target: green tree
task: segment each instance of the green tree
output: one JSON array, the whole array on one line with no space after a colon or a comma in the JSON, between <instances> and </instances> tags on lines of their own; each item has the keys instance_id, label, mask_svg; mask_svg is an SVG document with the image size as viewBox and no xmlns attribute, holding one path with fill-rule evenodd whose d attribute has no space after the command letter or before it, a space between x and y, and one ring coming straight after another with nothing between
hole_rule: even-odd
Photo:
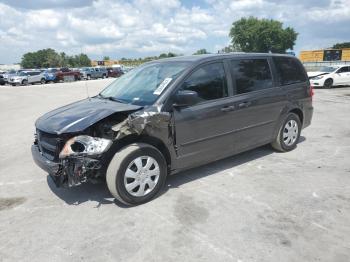
<instances>
[{"instance_id":1,"label":"green tree","mask_svg":"<svg viewBox=\"0 0 350 262\"><path fill-rule=\"evenodd\" d=\"M169 56L165 53L163 53L159 55L159 57L160 59L165 58L167 58Z\"/></svg>"},{"instance_id":2,"label":"green tree","mask_svg":"<svg viewBox=\"0 0 350 262\"><path fill-rule=\"evenodd\" d=\"M72 67L91 66L91 61L86 54L82 54L71 56L66 55L64 52L58 53L54 50L49 48L40 50L35 52L31 52L27 53L22 56L21 65L24 68L39 68L60 67Z\"/></svg>"},{"instance_id":3,"label":"green tree","mask_svg":"<svg viewBox=\"0 0 350 262\"><path fill-rule=\"evenodd\" d=\"M334 47L331 48L337 49L350 48L350 42L345 42L341 43L338 43L332 46Z\"/></svg>"},{"instance_id":4,"label":"green tree","mask_svg":"<svg viewBox=\"0 0 350 262\"><path fill-rule=\"evenodd\" d=\"M110 57L108 56L104 56L103 59L105 61L109 61L110 59Z\"/></svg>"},{"instance_id":5,"label":"green tree","mask_svg":"<svg viewBox=\"0 0 350 262\"><path fill-rule=\"evenodd\" d=\"M79 67L90 67L91 65L91 61L89 57L85 54L81 53L81 54L75 56L76 66Z\"/></svg>"},{"instance_id":6,"label":"green tree","mask_svg":"<svg viewBox=\"0 0 350 262\"><path fill-rule=\"evenodd\" d=\"M232 39L231 41L234 47L238 47L241 51L248 52L270 52L284 53L288 49L293 49L298 33L295 32L293 28L289 27L283 29L283 24L279 21L267 19L260 19L253 17L243 18L233 23L230 31L229 35Z\"/></svg>"},{"instance_id":7,"label":"green tree","mask_svg":"<svg viewBox=\"0 0 350 262\"><path fill-rule=\"evenodd\" d=\"M206 49L200 49L198 50L194 53L192 54L194 55L209 54L209 51L208 53Z\"/></svg>"},{"instance_id":8,"label":"green tree","mask_svg":"<svg viewBox=\"0 0 350 262\"><path fill-rule=\"evenodd\" d=\"M232 46L234 45L230 45L228 46L227 46L218 51L218 53L228 53L235 52L239 52L240 50L239 48Z\"/></svg>"}]
</instances>

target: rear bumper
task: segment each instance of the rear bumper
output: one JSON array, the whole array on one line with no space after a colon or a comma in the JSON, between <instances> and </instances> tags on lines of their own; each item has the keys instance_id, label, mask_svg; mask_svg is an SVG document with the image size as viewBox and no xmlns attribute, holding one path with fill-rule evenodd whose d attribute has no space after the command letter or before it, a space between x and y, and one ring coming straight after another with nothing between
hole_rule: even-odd
<instances>
[{"instance_id":1,"label":"rear bumper","mask_svg":"<svg viewBox=\"0 0 350 262\"><path fill-rule=\"evenodd\" d=\"M304 108L304 115L303 128L305 128L311 125L311 123L313 115L313 107L311 103L309 106L308 104L308 106Z\"/></svg>"},{"instance_id":2,"label":"rear bumper","mask_svg":"<svg viewBox=\"0 0 350 262\"><path fill-rule=\"evenodd\" d=\"M60 164L49 160L44 157L39 150L38 146L34 144L31 148L32 156L35 163L42 169L48 173L53 175L57 174L60 168Z\"/></svg>"}]
</instances>

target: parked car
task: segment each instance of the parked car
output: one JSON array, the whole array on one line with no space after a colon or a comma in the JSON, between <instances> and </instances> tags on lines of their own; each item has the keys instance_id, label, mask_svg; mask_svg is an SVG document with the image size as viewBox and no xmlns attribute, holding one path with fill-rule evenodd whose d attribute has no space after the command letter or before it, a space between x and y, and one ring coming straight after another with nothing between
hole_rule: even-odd
<instances>
[{"instance_id":1,"label":"parked car","mask_svg":"<svg viewBox=\"0 0 350 262\"><path fill-rule=\"evenodd\" d=\"M9 71L8 71L3 74L2 75L5 82L6 83L8 83L9 78L12 76L17 74L19 72L15 70L11 70Z\"/></svg>"},{"instance_id":2,"label":"parked car","mask_svg":"<svg viewBox=\"0 0 350 262\"><path fill-rule=\"evenodd\" d=\"M81 79L81 75L79 70L72 70L68 68L61 68L55 72L56 78L55 77L55 82L64 81L76 81Z\"/></svg>"},{"instance_id":3,"label":"parked car","mask_svg":"<svg viewBox=\"0 0 350 262\"><path fill-rule=\"evenodd\" d=\"M345 85L350 85L350 66L346 65L343 66L326 67L322 67L319 71L315 72L311 72L308 74L310 79L311 85L317 87L321 87L330 88L334 86Z\"/></svg>"},{"instance_id":4,"label":"parked car","mask_svg":"<svg viewBox=\"0 0 350 262\"><path fill-rule=\"evenodd\" d=\"M0 75L0 85L5 85L6 83L4 79L3 75Z\"/></svg>"},{"instance_id":5,"label":"parked car","mask_svg":"<svg viewBox=\"0 0 350 262\"><path fill-rule=\"evenodd\" d=\"M58 69L52 68L51 69L47 69L42 72L46 82L52 82L56 81L56 74L58 71Z\"/></svg>"},{"instance_id":6,"label":"parked car","mask_svg":"<svg viewBox=\"0 0 350 262\"><path fill-rule=\"evenodd\" d=\"M120 67L111 67L107 68L107 77L120 77L123 73L124 75L124 73Z\"/></svg>"},{"instance_id":7,"label":"parked car","mask_svg":"<svg viewBox=\"0 0 350 262\"><path fill-rule=\"evenodd\" d=\"M43 84L46 83L44 75L40 72L42 71L23 71L19 73L10 77L8 81L10 85L26 85L30 84L39 83Z\"/></svg>"},{"instance_id":8,"label":"parked car","mask_svg":"<svg viewBox=\"0 0 350 262\"><path fill-rule=\"evenodd\" d=\"M108 77L108 73L106 69L104 68L99 68L95 67L97 68L82 68L80 71L83 79L87 79L87 80L100 78L104 78Z\"/></svg>"},{"instance_id":9,"label":"parked car","mask_svg":"<svg viewBox=\"0 0 350 262\"><path fill-rule=\"evenodd\" d=\"M139 66L112 83L98 95L54 110L40 117L36 122L36 136L32 149L33 158L37 165L50 174L57 186L74 186L89 180L94 181L99 178L104 178L112 195L121 202L130 205L141 204L155 197L164 185L167 175L223 158L270 143L276 150L284 152L292 150L297 146L301 130L310 125L313 112L312 101L313 92L304 68L297 58L285 55L261 54L228 54L226 55L205 55L173 58L154 61Z\"/></svg>"},{"instance_id":10,"label":"parked car","mask_svg":"<svg viewBox=\"0 0 350 262\"><path fill-rule=\"evenodd\" d=\"M84 67L86 68L81 68L79 69L81 76L82 79L86 79L89 80L91 79L92 69L88 67Z\"/></svg>"}]
</instances>

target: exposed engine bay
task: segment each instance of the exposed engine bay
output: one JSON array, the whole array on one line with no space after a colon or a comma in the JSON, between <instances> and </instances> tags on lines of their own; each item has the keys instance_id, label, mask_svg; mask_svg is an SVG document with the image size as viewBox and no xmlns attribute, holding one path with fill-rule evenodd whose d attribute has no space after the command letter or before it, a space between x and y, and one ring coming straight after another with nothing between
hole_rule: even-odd
<instances>
[{"instance_id":1,"label":"exposed engine bay","mask_svg":"<svg viewBox=\"0 0 350 262\"><path fill-rule=\"evenodd\" d=\"M140 110L142 111L127 111L115 113L99 121L80 132L66 133L53 135L37 129L34 145L36 145L41 154L49 160L57 164L57 168L51 170L47 170L57 187L68 187L75 186L87 181L93 182L97 182L104 179L107 166L114 152L119 148L123 146L123 139L135 139L143 134L155 133L163 133L166 138L172 137L172 129L170 123L171 118L169 113L159 112ZM54 152L45 152L54 149Z\"/></svg>"}]
</instances>

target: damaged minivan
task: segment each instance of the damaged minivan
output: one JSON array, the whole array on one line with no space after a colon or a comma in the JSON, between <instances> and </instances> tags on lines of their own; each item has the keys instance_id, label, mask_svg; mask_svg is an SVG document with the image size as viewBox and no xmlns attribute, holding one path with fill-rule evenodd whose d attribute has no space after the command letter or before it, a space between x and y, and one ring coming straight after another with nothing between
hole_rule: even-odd
<instances>
[{"instance_id":1,"label":"damaged minivan","mask_svg":"<svg viewBox=\"0 0 350 262\"><path fill-rule=\"evenodd\" d=\"M284 55L239 53L241 54L187 56L158 60L143 64L111 83L99 95L70 104L47 113L38 119L35 124L36 130L35 139L32 149L33 158L37 165L47 172L58 187L71 187L86 182L99 180L106 181L109 190L116 199L125 204L135 205L147 202L160 192L168 175L220 159L270 143L278 151L290 151L296 147L302 129L310 125L313 111L312 102L313 93L306 73L301 63L295 57Z\"/></svg>"}]
</instances>

